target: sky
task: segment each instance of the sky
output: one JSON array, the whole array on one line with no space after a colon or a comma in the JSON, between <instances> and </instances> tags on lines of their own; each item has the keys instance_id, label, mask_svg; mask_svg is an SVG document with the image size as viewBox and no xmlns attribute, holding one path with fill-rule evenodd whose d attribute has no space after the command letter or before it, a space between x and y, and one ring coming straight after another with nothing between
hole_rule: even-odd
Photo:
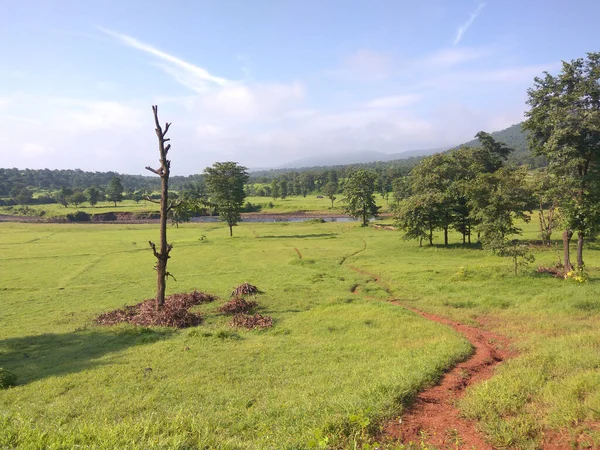
<instances>
[{"instance_id":1,"label":"sky","mask_svg":"<svg viewBox=\"0 0 600 450\"><path fill-rule=\"evenodd\" d=\"M195 174L217 161L235 161L249 168L277 167L306 156L373 151L391 153L456 145L469 140L480 130L494 132L521 121L527 108L527 90L545 70L557 75L562 63L600 50L599 1L591 0L556 1L552 0L367 0L220 0L216 1L0 0L3 16L0 38L0 129L3 140L0 167L74 169L151 175L143 167L158 164L158 152L151 105L158 105L161 123L170 122L172 174Z\"/></svg>"}]
</instances>

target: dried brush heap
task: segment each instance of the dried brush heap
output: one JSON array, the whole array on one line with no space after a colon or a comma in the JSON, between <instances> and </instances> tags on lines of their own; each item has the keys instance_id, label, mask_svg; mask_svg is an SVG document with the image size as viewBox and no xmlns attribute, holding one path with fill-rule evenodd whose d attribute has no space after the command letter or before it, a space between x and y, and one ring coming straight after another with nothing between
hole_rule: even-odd
<instances>
[{"instance_id":1,"label":"dried brush heap","mask_svg":"<svg viewBox=\"0 0 600 450\"><path fill-rule=\"evenodd\" d=\"M273 319L269 316L264 316L260 314L249 315L248 313L254 308L258 306L257 301L248 301L242 297L253 296L262 292L255 286L245 282L234 289L231 294L232 299L220 308L219 311L228 314L234 314L230 325L235 328L258 329L273 327Z\"/></svg>"},{"instance_id":2,"label":"dried brush heap","mask_svg":"<svg viewBox=\"0 0 600 450\"><path fill-rule=\"evenodd\" d=\"M250 295L254 296L262 292L255 286L246 282L239 285L231 292L230 297L239 297L250 296Z\"/></svg>"},{"instance_id":3,"label":"dried brush heap","mask_svg":"<svg viewBox=\"0 0 600 450\"><path fill-rule=\"evenodd\" d=\"M273 326L273 321L272 317L268 316L263 316L260 314L249 315L243 314L236 314L233 318L231 324L232 327L252 329L262 328L269 328Z\"/></svg>"},{"instance_id":4,"label":"dried brush heap","mask_svg":"<svg viewBox=\"0 0 600 450\"><path fill-rule=\"evenodd\" d=\"M95 321L98 325L114 325L120 323L127 323L145 326L167 326L177 328L184 328L199 325L202 321L202 316L198 313L193 313L188 310L193 306L214 301L216 297L202 292L194 291L190 293L185 293L173 294L166 299L164 306L160 309L156 311L155 304L155 299L146 300L133 306L129 306L99 315Z\"/></svg>"},{"instance_id":5,"label":"dried brush heap","mask_svg":"<svg viewBox=\"0 0 600 450\"><path fill-rule=\"evenodd\" d=\"M236 314L247 313L257 306L259 304L255 301L249 301L239 297L234 297L229 301L219 308L219 312L226 314Z\"/></svg>"}]
</instances>

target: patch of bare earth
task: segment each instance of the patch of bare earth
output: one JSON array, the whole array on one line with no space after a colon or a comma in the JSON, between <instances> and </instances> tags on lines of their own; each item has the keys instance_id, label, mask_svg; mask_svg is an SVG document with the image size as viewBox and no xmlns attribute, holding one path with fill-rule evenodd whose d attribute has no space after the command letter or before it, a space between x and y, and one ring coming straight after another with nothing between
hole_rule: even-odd
<instances>
[{"instance_id":1,"label":"patch of bare earth","mask_svg":"<svg viewBox=\"0 0 600 450\"><path fill-rule=\"evenodd\" d=\"M435 315L423 312L406 306L394 300L393 303L411 310L427 319L450 326L465 337L474 346L474 352L468 360L460 363L446 373L439 384L421 392L402 417L389 422L384 428L384 437L388 440L419 444L424 443L442 449L458 448L473 449L493 449L491 445L487 443L476 429L474 422L464 419L455 405L464 394L466 388L490 378L493 374L496 365L513 355L508 349L508 340L494 333L460 323Z\"/></svg>"},{"instance_id":2,"label":"patch of bare earth","mask_svg":"<svg viewBox=\"0 0 600 450\"><path fill-rule=\"evenodd\" d=\"M504 360L515 355L509 349L509 342L507 338L479 328L463 324L443 317L421 311L406 305L397 300L391 300L392 303L410 310L429 320L450 326L465 337L475 350L468 360L460 363L448 371L437 385L422 391L402 416L391 421L384 425L380 440L384 442L398 442L406 445L413 443L419 448L422 444L441 449L473 449L484 450L493 448L476 429L475 422L463 418L455 405L465 392L466 388L492 377L496 366ZM355 267L350 267L355 271L371 277L391 295L391 290L378 276Z\"/></svg>"}]
</instances>

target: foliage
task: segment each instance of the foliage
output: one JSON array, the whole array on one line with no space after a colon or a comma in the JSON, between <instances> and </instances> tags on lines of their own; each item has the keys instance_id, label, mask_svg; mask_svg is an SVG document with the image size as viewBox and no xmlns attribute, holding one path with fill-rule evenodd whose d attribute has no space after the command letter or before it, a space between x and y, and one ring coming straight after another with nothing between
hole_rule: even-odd
<instances>
[{"instance_id":1,"label":"foliage","mask_svg":"<svg viewBox=\"0 0 600 450\"><path fill-rule=\"evenodd\" d=\"M536 77L532 88L528 90L530 110L526 113L527 119L524 124L524 128L529 131L529 143L536 154L545 156L549 162L549 170L558 176L563 194L560 200L560 209L566 228L578 233L578 267L583 267L582 257L584 238L593 237L598 230L597 225L600 221L600 130L598 126L600 122L600 53L588 53L585 59L581 58L563 63L562 70L556 77L546 72L543 77ZM565 261L565 266L570 266L570 261Z\"/></svg>"},{"instance_id":2,"label":"foliage","mask_svg":"<svg viewBox=\"0 0 600 450\"><path fill-rule=\"evenodd\" d=\"M87 199L91 206L93 207L99 202L101 198L101 194L99 190L95 187L91 187L86 191L87 195Z\"/></svg>"},{"instance_id":3,"label":"foliage","mask_svg":"<svg viewBox=\"0 0 600 450\"><path fill-rule=\"evenodd\" d=\"M15 386L17 383L17 376L12 372L11 371L4 368L0 367L0 389L5 389L11 386Z\"/></svg>"},{"instance_id":4,"label":"foliage","mask_svg":"<svg viewBox=\"0 0 600 450\"><path fill-rule=\"evenodd\" d=\"M329 182L323 187L323 192L331 202L331 206L333 209L334 203L336 199L335 195L338 191L338 187L337 183L333 182Z\"/></svg>"},{"instance_id":5,"label":"foliage","mask_svg":"<svg viewBox=\"0 0 600 450\"><path fill-rule=\"evenodd\" d=\"M81 191L76 191L67 198L68 202L73 204L76 208L82 203L86 201L87 199L86 195Z\"/></svg>"},{"instance_id":6,"label":"foliage","mask_svg":"<svg viewBox=\"0 0 600 450\"><path fill-rule=\"evenodd\" d=\"M114 204L116 207L116 203L122 201L124 197L123 196L124 188L121 181L120 177L113 177L110 182L106 189L106 197L107 201L115 203Z\"/></svg>"},{"instance_id":7,"label":"foliage","mask_svg":"<svg viewBox=\"0 0 600 450\"><path fill-rule=\"evenodd\" d=\"M226 222L229 227L230 233L232 237L232 227L236 225L241 219L240 213L244 202L245 196L244 185L248 178L247 169L234 162L215 162L212 167L207 167L204 172L205 173L206 183L210 197L210 202L216 206L218 211L220 220Z\"/></svg>"},{"instance_id":8,"label":"foliage","mask_svg":"<svg viewBox=\"0 0 600 450\"><path fill-rule=\"evenodd\" d=\"M374 197L376 176L375 172L364 170L357 170L349 176L344 185L344 193L345 197L343 200L346 204L344 211L353 217L360 219L363 226L367 226L369 218L376 216L379 208L376 204Z\"/></svg>"},{"instance_id":9,"label":"foliage","mask_svg":"<svg viewBox=\"0 0 600 450\"><path fill-rule=\"evenodd\" d=\"M530 248L528 243L521 242L517 240L508 240L496 234L493 239L487 242L487 247L499 256L509 258L513 261L514 274L517 275L519 267L525 267L536 260Z\"/></svg>"},{"instance_id":10,"label":"foliage","mask_svg":"<svg viewBox=\"0 0 600 450\"><path fill-rule=\"evenodd\" d=\"M92 216L89 214L83 211L76 211L75 213L71 213L66 215L66 217L69 222L87 222L91 220Z\"/></svg>"}]
</instances>

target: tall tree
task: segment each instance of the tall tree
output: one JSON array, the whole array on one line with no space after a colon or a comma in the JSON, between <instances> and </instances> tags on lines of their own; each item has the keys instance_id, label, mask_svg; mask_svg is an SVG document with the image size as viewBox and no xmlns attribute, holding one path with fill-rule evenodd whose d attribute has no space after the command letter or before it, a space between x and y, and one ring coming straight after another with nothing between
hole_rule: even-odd
<instances>
[{"instance_id":1,"label":"tall tree","mask_svg":"<svg viewBox=\"0 0 600 450\"><path fill-rule=\"evenodd\" d=\"M585 238L593 237L600 214L599 176L600 160L600 52L587 54L587 59L580 58L562 64L562 72L555 77L545 71L543 77L535 77L534 86L528 90L528 103L532 108L526 113L527 119L522 127L529 132L529 144L535 154L545 156L549 163L549 170L559 176L564 195L560 205L561 211L566 227L563 234L564 256L564 268L566 272L572 268L569 252L569 242L574 231L578 233L577 264L580 269L584 266L583 255L583 247Z\"/></svg>"},{"instance_id":2,"label":"tall tree","mask_svg":"<svg viewBox=\"0 0 600 450\"><path fill-rule=\"evenodd\" d=\"M345 197L343 201L346 202L345 212L353 217L361 219L362 226L367 226L369 218L376 216L378 212L378 208L376 205L374 196L375 190L375 184L377 177L375 172L368 170L358 170L349 175L344 185L344 191Z\"/></svg>"},{"instance_id":3,"label":"tall tree","mask_svg":"<svg viewBox=\"0 0 600 450\"><path fill-rule=\"evenodd\" d=\"M211 167L207 167L204 171L206 183L209 192L210 202L216 206L218 211L220 220L226 222L229 227L230 235L232 237L232 227L236 225L241 219L241 211L244 203L245 195L244 185L248 179L247 168L239 165L235 162L217 162Z\"/></svg>"},{"instance_id":4,"label":"tall tree","mask_svg":"<svg viewBox=\"0 0 600 450\"><path fill-rule=\"evenodd\" d=\"M106 190L106 196L107 200L114 203L114 206L116 206L117 202L122 202L123 198L124 187L123 186L120 178L115 176L111 180Z\"/></svg>"},{"instance_id":5,"label":"tall tree","mask_svg":"<svg viewBox=\"0 0 600 450\"><path fill-rule=\"evenodd\" d=\"M156 245L150 240L149 243L157 260L155 268L157 272L157 281L156 310L162 308L165 300L166 280L168 276L172 276L167 270L167 263L172 249L172 245L167 243L167 220L170 211L179 205L169 201L168 195L168 191L170 171L170 161L167 156L172 144L166 144L170 139L165 137L170 127L171 123L165 123L165 129L161 127L158 116L158 106L152 105L155 124L155 130L158 140L158 146L160 157L160 166L157 170L147 165L145 168L159 176L161 180L160 221L160 247L157 252Z\"/></svg>"},{"instance_id":6,"label":"tall tree","mask_svg":"<svg viewBox=\"0 0 600 450\"><path fill-rule=\"evenodd\" d=\"M87 194L87 198L91 206L94 207L98 202L100 197L100 193L98 189L94 187L90 187L86 192Z\"/></svg>"}]
</instances>

